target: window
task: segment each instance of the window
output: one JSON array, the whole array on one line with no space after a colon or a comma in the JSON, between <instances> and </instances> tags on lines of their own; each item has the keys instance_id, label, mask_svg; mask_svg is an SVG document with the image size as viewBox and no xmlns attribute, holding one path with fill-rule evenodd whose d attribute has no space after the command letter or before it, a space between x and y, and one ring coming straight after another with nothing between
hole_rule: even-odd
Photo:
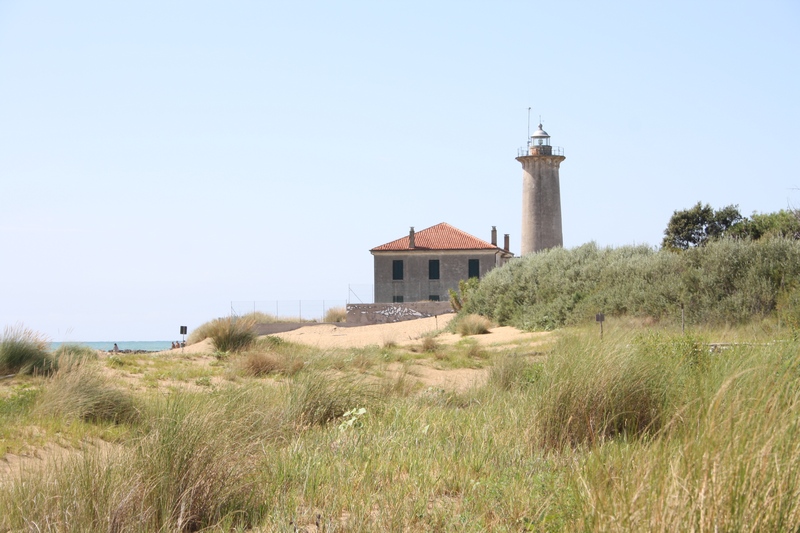
<instances>
[{"instance_id":1,"label":"window","mask_svg":"<svg viewBox=\"0 0 800 533\"><path fill-rule=\"evenodd\" d=\"M392 269L392 280L403 280L403 260L393 260Z\"/></svg>"},{"instance_id":2,"label":"window","mask_svg":"<svg viewBox=\"0 0 800 533\"><path fill-rule=\"evenodd\" d=\"M439 260L429 260L429 279L436 280L440 279Z\"/></svg>"},{"instance_id":3,"label":"window","mask_svg":"<svg viewBox=\"0 0 800 533\"><path fill-rule=\"evenodd\" d=\"M401 295L395 295L394 297L393 295L392 302L395 303L403 303L404 299L405 298Z\"/></svg>"},{"instance_id":4,"label":"window","mask_svg":"<svg viewBox=\"0 0 800 533\"><path fill-rule=\"evenodd\" d=\"M479 277L480 274L479 259L468 259L468 277L470 278Z\"/></svg>"},{"instance_id":5,"label":"window","mask_svg":"<svg viewBox=\"0 0 800 533\"><path fill-rule=\"evenodd\" d=\"M431 301L440 301L440 299L439 295L429 295L428 300Z\"/></svg>"}]
</instances>

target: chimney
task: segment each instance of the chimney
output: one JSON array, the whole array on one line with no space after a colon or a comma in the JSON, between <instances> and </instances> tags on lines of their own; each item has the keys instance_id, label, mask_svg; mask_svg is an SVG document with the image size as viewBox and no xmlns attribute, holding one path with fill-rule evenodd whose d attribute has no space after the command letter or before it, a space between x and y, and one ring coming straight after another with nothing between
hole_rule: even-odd
<instances>
[{"instance_id":1,"label":"chimney","mask_svg":"<svg viewBox=\"0 0 800 533\"><path fill-rule=\"evenodd\" d=\"M510 239L509 234L504 234L504 251L509 252L510 243Z\"/></svg>"},{"instance_id":2,"label":"chimney","mask_svg":"<svg viewBox=\"0 0 800 533\"><path fill-rule=\"evenodd\" d=\"M409 248L415 248L415 232L414 227L410 227L409 238Z\"/></svg>"},{"instance_id":3,"label":"chimney","mask_svg":"<svg viewBox=\"0 0 800 533\"><path fill-rule=\"evenodd\" d=\"M496 226L492 226L491 235L491 243L493 246L497 246L497 233Z\"/></svg>"}]
</instances>

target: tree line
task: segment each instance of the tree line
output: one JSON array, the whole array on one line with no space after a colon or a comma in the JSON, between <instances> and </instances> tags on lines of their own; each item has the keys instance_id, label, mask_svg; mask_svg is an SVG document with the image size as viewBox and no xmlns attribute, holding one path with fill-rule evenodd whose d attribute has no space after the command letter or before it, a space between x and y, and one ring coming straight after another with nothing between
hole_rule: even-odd
<instances>
[{"instance_id":1,"label":"tree line","mask_svg":"<svg viewBox=\"0 0 800 533\"><path fill-rule=\"evenodd\" d=\"M767 236L800 239L800 210L796 209L778 211L771 213L755 213L749 218L741 215L737 205L731 205L715 210L709 204L699 203L688 209L674 211L664 232L662 248L669 250L685 250L693 247L705 245L709 241L724 237L757 240Z\"/></svg>"}]
</instances>

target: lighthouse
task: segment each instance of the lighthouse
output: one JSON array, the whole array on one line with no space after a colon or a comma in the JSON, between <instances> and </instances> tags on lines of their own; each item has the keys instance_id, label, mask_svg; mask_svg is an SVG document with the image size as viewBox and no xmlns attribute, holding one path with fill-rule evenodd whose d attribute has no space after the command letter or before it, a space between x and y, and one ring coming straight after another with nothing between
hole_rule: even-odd
<instances>
[{"instance_id":1,"label":"lighthouse","mask_svg":"<svg viewBox=\"0 0 800 533\"><path fill-rule=\"evenodd\" d=\"M538 130L531 136L527 154L515 158L523 165L522 219L520 256L550 248L563 246L559 175L560 163L565 160L563 149L551 146L549 134L543 130L542 124L538 124Z\"/></svg>"}]
</instances>

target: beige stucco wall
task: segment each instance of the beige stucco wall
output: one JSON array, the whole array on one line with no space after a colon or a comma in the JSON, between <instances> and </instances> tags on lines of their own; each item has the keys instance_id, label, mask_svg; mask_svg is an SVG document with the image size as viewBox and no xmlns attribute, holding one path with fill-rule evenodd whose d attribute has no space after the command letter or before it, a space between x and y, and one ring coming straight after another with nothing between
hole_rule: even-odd
<instances>
[{"instance_id":1,"label":"beige stucco wall","mask_svg":"<svg viewBox=\"0 0 800 533\"><path fill-rule=\"evenodd\" d=\"M449 301L449 289L457 289L459 281L468 279L468 259L479 259L479 273L481 278L501 261L499 249L487 249L489 250L457 251L434 251L418 250L402 252L374 252L375 303L391 303L394 296L402 296L404 302L427 301L431 295L438 295L441 301ZM404 276L402 281L392 280L392 266L394 260L404 260ZM440 280L429 280L429 260L439 259L440 264Z\"/></svg>"}]
</instances>

